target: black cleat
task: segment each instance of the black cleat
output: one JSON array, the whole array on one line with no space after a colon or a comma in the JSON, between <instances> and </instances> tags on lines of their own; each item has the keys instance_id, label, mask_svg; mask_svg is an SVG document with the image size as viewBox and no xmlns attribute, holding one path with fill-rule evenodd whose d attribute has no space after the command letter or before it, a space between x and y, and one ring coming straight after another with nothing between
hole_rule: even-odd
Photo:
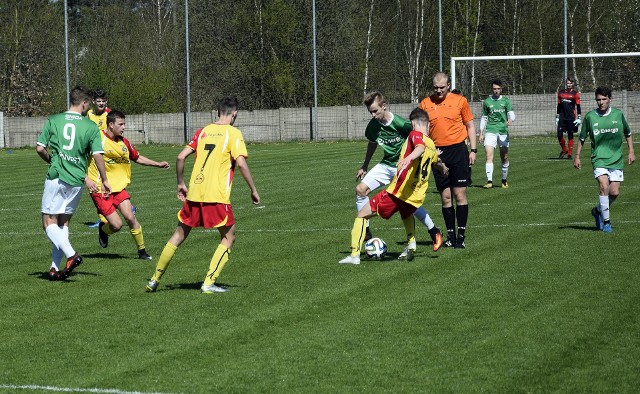
<instances>
[{"instance_id":1,"label":"black cleat","mask_svg":"<svg viewBox=\"0 0 640 394\"><path fill-rule=\"evenodd\" d=\"M144 260L152 260L152 256L151 256L147 253L145 249L140 249L142 250L138 250L138 258Z\"/></svg>"},{"instance_id":2,"label":"black cleat","mask_svg":"<svg viewBox=\"0 0 640 394\"><path fill-rule=\"evenodd\" d=\"M109 225L102 222L101 221L98 227L98 237L99 245L103 248L107 248L108 244L109 236L102 229L104 225Z\"/></svg>"}]
</instances>

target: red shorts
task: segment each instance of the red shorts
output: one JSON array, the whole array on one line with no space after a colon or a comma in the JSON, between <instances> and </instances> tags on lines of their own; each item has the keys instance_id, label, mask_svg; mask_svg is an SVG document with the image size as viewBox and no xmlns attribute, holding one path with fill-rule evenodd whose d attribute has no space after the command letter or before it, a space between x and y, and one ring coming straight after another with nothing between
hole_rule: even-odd
<instances>
[{"instance_id":1,"label":"red shorts","mask_svg":"<svg viewBox=\"0 0 640 394\"><path fill-rule=\"evenodd\" d=\"M202 227L206 228L219 227L228 227L235 224L232 208L230 204L215 203L195 202L186 200L178 214L178 218L180 222L190 227Z\"/></svg>"},{"instance_id":2,"label":"red shorts","mask_svg":"<svg viewBox=\"0 0 640 394\"><path fill-rule=\"evenodd\" d=\"M401 200L383 190L374 196L369 203L373 213L375 212L384 219L389 219L394 213L399 212L403 219L408 217L414 213L417 209L416 207Z\"/></svg>"},{"instance_id":3,"label":"red shorts","mask_svg":"<svg viewBox=\"0 0 640 394\"><path fill-rule=\"evenodd\" d=\"M98 213L104 215L102 216L107 216L111 214L115 211L119 204L128 199L130 199L130 196L125 188L119 192L113 193L108 196L109 197L105 197L100 193L91 193L91 197L97 209Z\"/></svg>"}]
</instances>

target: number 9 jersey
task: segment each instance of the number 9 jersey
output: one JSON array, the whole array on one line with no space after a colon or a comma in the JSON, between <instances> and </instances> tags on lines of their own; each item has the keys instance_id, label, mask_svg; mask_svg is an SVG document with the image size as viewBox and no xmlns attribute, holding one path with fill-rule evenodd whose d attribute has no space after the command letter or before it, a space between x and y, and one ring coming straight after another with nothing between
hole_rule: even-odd
<instances>
[{"instance_id":1,"label":"number 9 jersey","mask_svg":"<svg viewBox=\"0 0 640 394\"><path fill-rule=\"evenodd\" d=\"M187 146L195 151L196 156L190 180L187 197L188 201L230 204L230 195L234 175L236 160L239 156L249 157L247 151L241 131L231 125L211 124L203 128L198 129Z\"/></svg>"}]
</instances>

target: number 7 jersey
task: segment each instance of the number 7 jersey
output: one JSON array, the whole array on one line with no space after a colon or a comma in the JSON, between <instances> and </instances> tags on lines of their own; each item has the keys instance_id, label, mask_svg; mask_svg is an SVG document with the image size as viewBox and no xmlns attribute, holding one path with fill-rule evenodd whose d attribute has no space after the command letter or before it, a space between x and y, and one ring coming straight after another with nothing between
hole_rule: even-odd
<instances>
[{"instance_id":1,"label":"number 7 jersey","mask_svg":"<svg viewBox=\"0 0 640 394\"><path fill-rule=\"evenodd\" d=\"M190 180L187 197L188 201L230 204L230 196L236 161L239 156L248 157L247 150L240 130L230 125L211 124L203 128L198 129L187 146L195 151L196 156Z\"/></svg>"},{"instance_id":2,"label":"number 7 jersey","mask_svg":"<svg viewBox=\"0 0 640 394\"><path fill-rule=\"evenodd\" d=\"M389 193L411 205L419 207L423 204L428 186L428 181L431 170L431 165L437 162L438 157L435 145L432 140L422 133L414 130L410 134L404 144L400 155L400 159L404 158L411 154L417 146L424 146L425 150L420 158L412 161L410 165L403 169L399 170L386 190Z\"/></svg>"}]
</instances>

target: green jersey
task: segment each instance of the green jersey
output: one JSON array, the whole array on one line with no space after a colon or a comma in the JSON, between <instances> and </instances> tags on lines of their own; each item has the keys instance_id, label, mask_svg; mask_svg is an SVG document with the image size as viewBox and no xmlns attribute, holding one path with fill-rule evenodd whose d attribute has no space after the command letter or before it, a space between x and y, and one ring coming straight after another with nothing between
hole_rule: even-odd
<instances>
[{"instance_id":1,"label":"green jersey","mask_svg":"<svg viewBox=\"0 0 640 394\"><path fill-rule=\"evenodd\" d=\"M58 179L72 186L79 186L83 185L87 169L88 158L92 153L104 153L99 130L96 124L78 113L71 111L49 116L37 140L37 145L50 148L51 160L47 174L47 179Z\"/></svg>"},{"instance_id":2,"label":"green jersey","mask_svg":"<svg viewBox=\"0 0 640 394\"><path fill-rule=\"evenodd\" d=\"M383 148L383 157L380 163L394 167L397 165L402 147L405 141L412 130L411 122L399 116L392 114L392 118L389 124L385 125L374 119L371 119L366 128L365 132L365 136L369 141L374 142Z\"/></svg>"},{"instance_id":3,"label":"green jersey","mask_svg":"<svg viewBox=\"0 0 640 394\"><path fill-rule=\"evenodd\" d=\"M583 121L579 138L583 143L588 135L591 141L591 159L593 168L623 169L624 164L622 147L625 137L631 136L631 131L622 112L618 109L611 107L606 113L601 115L595 110L588 112Z\"/></svg>"},{"instance_id":4,"label":"green jersey","mask_svg":"<svg viewBox=\"0 0 640 394\"><path fill-rule=\"evenodd\" d=\"M513 111L512 105L508 99L502 96L497 99L495 99L491 96L484 100L482 110L482 116L487 117L486 133L503 134L508 134L507 121L509 111Z\"/></svg>"}]
</instances>

